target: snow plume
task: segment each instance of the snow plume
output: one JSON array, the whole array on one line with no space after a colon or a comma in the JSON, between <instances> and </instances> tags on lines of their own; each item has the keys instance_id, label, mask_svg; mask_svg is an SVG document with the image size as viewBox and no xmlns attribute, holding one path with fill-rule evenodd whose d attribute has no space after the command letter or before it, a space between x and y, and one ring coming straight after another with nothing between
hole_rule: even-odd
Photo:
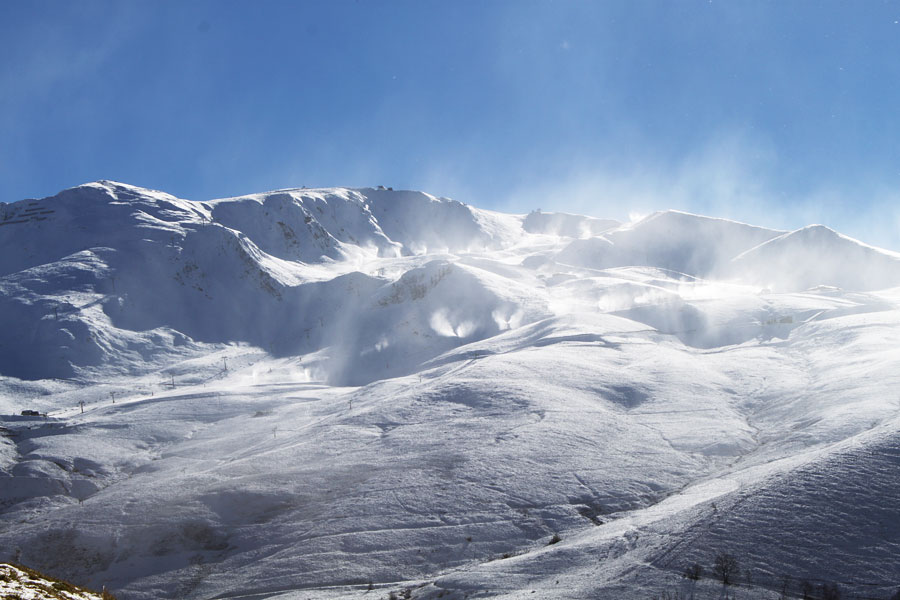
<instances>
[{"instance_id":1,"label":"snow plume","mask_svg":"<svg viewBox=\"0 0 900 600\"><path fill-rule=\"evenodd\" d=\"M769 318L764 314L763 303L756 295L757 288L743 285L674 277L670 273L655 269L611 269L607 277L577 278L548 289L551 310L558 316L570 316L598 312L625 317L632 321L645 324L662 333L674 336L687 345L698 347L713 347L746 341L762 334L758 324Z\"/></svg>"},{"instance_id":2,"label":"snow plume","mask_svg":"<svg viewBox=\"0 0 900 600\"><path fill-rule=\"evenodd\" d=\"M639 156L629 153L627 142L620 153L610 153L599 160L572 159L569 155L554 168L542 169L539 174L523 174L521 186L508 192L502 201L506 211L528 212L537 208L619 220L633 223L654 212L671 209L720 217L778 230L794 230L811 223L820 223L878 246L900 251L900 193L884 186L882 179L862 173L852 186L834 184L825 179L811 181L807 188L787 193L778 182L779 158L770 143L744 130L722 130L697 146L696 151L672 159L646 152L647 144L635 144L642 149Z\"/></svg>"},{"instance_id":3,"label":"snow plume","mask_svg":"<svg viewBox=\"0 0 900 600\"><path fill-rule=\"evenodd\" d=\"M595 236L619 226L619 222L608 219L600 219L564 213L553 213L533 211L526 216L522 225L524 230L533 233L575 238L587 238Z\"/></svg>"},{"instance_id":4,"label":"snow plume","mask_svg":"<svg viewBox=\"0 0 900 600\"><path fill-rule=\"evenodd\" d=\"M628 224L595 237L572 241L556 255L555 260L561 263L596 269L604 269L628 266L644 266L663 269L684 276L709 278L727 276L731 259L742 252L774 237L781 232L751 226L722 219L716 219L674 211L666 211L652 214L638 222Z\"/></svg>"},{"instance_id":5,"label":"snow plume","mask_svg":"<svg viewBox=\"0 0 900 600\"><path fill-rule=\"evenodd\" d=\"M477 329L476 324L472 321L456 319L452 317L447 309L440 309L432 314L429 323L433 330L439 335L447 337L467 338L473 334Z\"/></svg>"},{"instance_id":6,"label":"snow plume","mask_svg":"<svg viewBox=\"0 0 900 600\"><path fill-rule=\"evenodd\" d=\"M733 260L733 271L743 279L778 291L797 291L821 285L858 290L876 290L900 285L900 254L872 247L842 235L824 226L812 225L777 237L744 252Z\"/></svg>"},{"instance_id":7,"label":"snow plume","mask_svg":"<svg viewBox=\"0 0 900 600\"><path fill-rule=\"evenodd\" d=\"M746 222L778 226L784 221L780 212L772 213L774 195L767 185L768 175L775 166L775 154L766 143L743 132L731 131L712 137L697 151L675 160L642 157L622 156L602 162L568 161L569 166L557 170L560 175L551 180L525 177L523 185L507 194L506 207L521 211L536 208L560 210L599 217L611 217L624 222L635 220L629 215L672 209L716 215Z\"/></svg>"}]
</instances>

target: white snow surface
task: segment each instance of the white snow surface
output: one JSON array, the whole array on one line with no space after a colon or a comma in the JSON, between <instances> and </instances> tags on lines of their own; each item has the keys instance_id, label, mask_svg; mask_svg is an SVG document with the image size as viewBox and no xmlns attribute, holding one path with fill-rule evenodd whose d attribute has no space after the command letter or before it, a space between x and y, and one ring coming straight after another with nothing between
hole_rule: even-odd
<instances>
[{"instance_id":1,"label":"white snow surface","mask_svg":"<svg viewBox=\"0 0 900 600\"><path fill-rule=\"evenodd\" d=\"M837 583L845 594L889 599L900 581L900 257L815 225L790 233L668 210L631 224L562 214L505 215L418 192L371 189L291 189L200 203L116 182L99 181L46 198L0 205L0 559L25 564L60 578L114 591L120 600L243 598L467 598L650 598L664 593L719 598L724 590L709 577L715 555L726 551L738 557L743 573L735 589L756 598L778 598L787 574L789 597L800 597L800 582ZM696 562L707 570L700 582L681 578L685 567Z\"/></svg>"},{"instance_id":2,"label":"white snow surface","mask_svg":"<svg viewBox=\"0 0 900 600\"><path fill-rule=\"evenodd\" d=\"M34 572L30 572L9 564L0 564L0 598L15 600L103 600L101 595L62 582L49 579Z\"/></svg>"}]
</instances>

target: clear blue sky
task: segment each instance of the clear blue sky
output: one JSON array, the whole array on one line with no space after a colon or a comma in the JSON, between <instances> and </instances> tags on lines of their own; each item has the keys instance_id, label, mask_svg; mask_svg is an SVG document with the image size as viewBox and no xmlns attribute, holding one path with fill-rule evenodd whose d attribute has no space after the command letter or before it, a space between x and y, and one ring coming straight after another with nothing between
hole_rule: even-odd
<instances>
[{"instance_id":1,"label":"clear blue sky","mask_svg":"<svg viewBox=\"0 0 900 600\"><path fill-rule=\"evenodd\" d=\"M0 0L0 202L43 196L101 177L164 190L184 198L203 199L293 186L378 185L420 189L500 211L565 210L623 219L657 209L674 208L789 229L818 221L871 243L900 250L900 2L724 1L389 1L229 2Z\"/></svg>"}]
</instances>

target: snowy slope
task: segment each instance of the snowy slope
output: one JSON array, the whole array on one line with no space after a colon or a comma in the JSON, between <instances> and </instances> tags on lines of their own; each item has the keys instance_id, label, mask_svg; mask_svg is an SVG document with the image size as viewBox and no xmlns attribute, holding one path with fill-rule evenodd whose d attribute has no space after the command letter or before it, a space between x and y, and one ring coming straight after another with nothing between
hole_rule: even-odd
<instances>
[{"instance_id":1,"label":"snowy slope","mask_svg":"<svg viewBox=\"0 0 900 600\"><path fill-rule=\"evenodd\" d=\"M544 213L536 211L527 215L523 221L522 226L528 232L575 238L583 238L595 236L620 226L619 221L589 217L564 213Z\"/></svg>"},{"instance_id":2,"label":"snowy slope","mask_svg":"<svg viewBox=\"0 0 900 600\"><path fill-rule=\"evenodd\" d=\"M667 593L719 598L723 591L708 575L716 553L733 552L751 575L740 579L740 594L777 599L784 574L792 576L792 598L800 595L800 580L839 584L846 593L887 599L900 585L900 479L897 475L900 364L900 299L893 255L819 228L787 233L678 212L658 213L630 226L552 212L509 216L416 192L364 189L287 190L199 203L112 182L97 182L42 200L4 205L0 234L0 558L29 564L57 576L112 588L120 598L357 597L647 598ZM697 583L680 576L695 561L708 573ZM761 276L780 260L779 282ZM48 413L48 417L20 416L24 408Z\"/></svg>"},{"instance_id":3,"label":"snowy slope","mask_svg":"<svg viewBox=\"0 0 900 600\"><path fill-rule=\"evenodd\" d=\"M521 227L515 218L503 220L461 204L418 193L357 190L286 191L204 203L190 202L112 182L100 182L71 189L43 201L11 204L0 235L0 319L6 334L0 340L0 372L23 378L69 377L100 364L134 373L159 355L180 356L182 347L195 343L220 344L240 341L262 347L278 355L303 353L336 346L331 354L357 356L378 343L378 334L365 335L348 348L345 333L373 320L385 322L368 312L385 313L390 295L417 275L395 283L389 262L365 265L380 256L421 255L424 248L454 249L495 245L511 236L508 230ZM482 305L480 295L471 311L502 309L502 297ZM35 203L42 220L23 220L17 216ZM413 344L426 357L448 347L439 342L432 350ZM476 334L485 335L493 331L481 316ZM396 242L386 236L374 215L379 215ZM338 380L346 374L339 368L328 376ZM476 277L466 282L478 289L482 282ZM467 315L465 306L453 308ZM18 350L25 339L27 351Z\"/></svg>"},{"instance_id":4,"label":"snowy slope","mask_svg":"<svg viewBox=\"0 0 900 600\"><path fill-rule=\"evenodd\" d=\"M723 219L718 219L670 210L654 213L633 224L625 225L596 237L573 241L556 257L559 262L600 269L625 266L650 266L699 277L720 275L730 260L742 252L774 237L781 232L751 226Z\"/></svg>"},{"instance_id":5,"label":"snowy slope","mask_svg":"<svg viewBox=\"0 0 900 600\"><path fill-rule=\"evenodd\" d=\"M770 240L735 257L733 261L733 270L745 280L783 291L797 291L821 285L831 286L853 290L876 290L900 285L900 254L872 247L842 235L824 226L811 225Z\"/></svg>"},{"instance_id":6,"label":"snowy slope","mask_svg":"<svg viewBox=\"0 0 900 600\"><path fill-rule=\"evenodd\" d=\"M55 580L42 575L32 570L5 564L0 564L0 597L12 600L102 600L101 595L77 587L63 581Z\"/></svg>"}]
</instances>

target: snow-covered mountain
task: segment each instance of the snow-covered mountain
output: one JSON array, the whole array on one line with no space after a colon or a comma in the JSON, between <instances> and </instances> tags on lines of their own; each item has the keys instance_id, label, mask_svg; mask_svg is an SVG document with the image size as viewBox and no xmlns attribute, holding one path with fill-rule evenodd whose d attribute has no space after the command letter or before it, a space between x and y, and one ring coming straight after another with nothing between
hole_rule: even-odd
<instances>
[{"instance_id":1,"label":"snow-covered mountain","mask_svg":"<svg viewBox=\"0 0 900 600\"><path fill-rule=\"evenodd\" d=\"M499 214L423 193L382 189L292 189L201 203L105 180L45 198L0 205L0 472L0 560L15 560L61 577L115 590L119 598L362 597L646 598L665 593L717 598L722 592L710 574L717 555L735 555L755 598L800 597L802 585L838 584L847 593L888 599L900 586L900 351L900 257L815 225L790 233L669 210L630 224L560 213ZM694 562L707 568L699 582L681 576Z\"/></svg>"}]
</instances>

